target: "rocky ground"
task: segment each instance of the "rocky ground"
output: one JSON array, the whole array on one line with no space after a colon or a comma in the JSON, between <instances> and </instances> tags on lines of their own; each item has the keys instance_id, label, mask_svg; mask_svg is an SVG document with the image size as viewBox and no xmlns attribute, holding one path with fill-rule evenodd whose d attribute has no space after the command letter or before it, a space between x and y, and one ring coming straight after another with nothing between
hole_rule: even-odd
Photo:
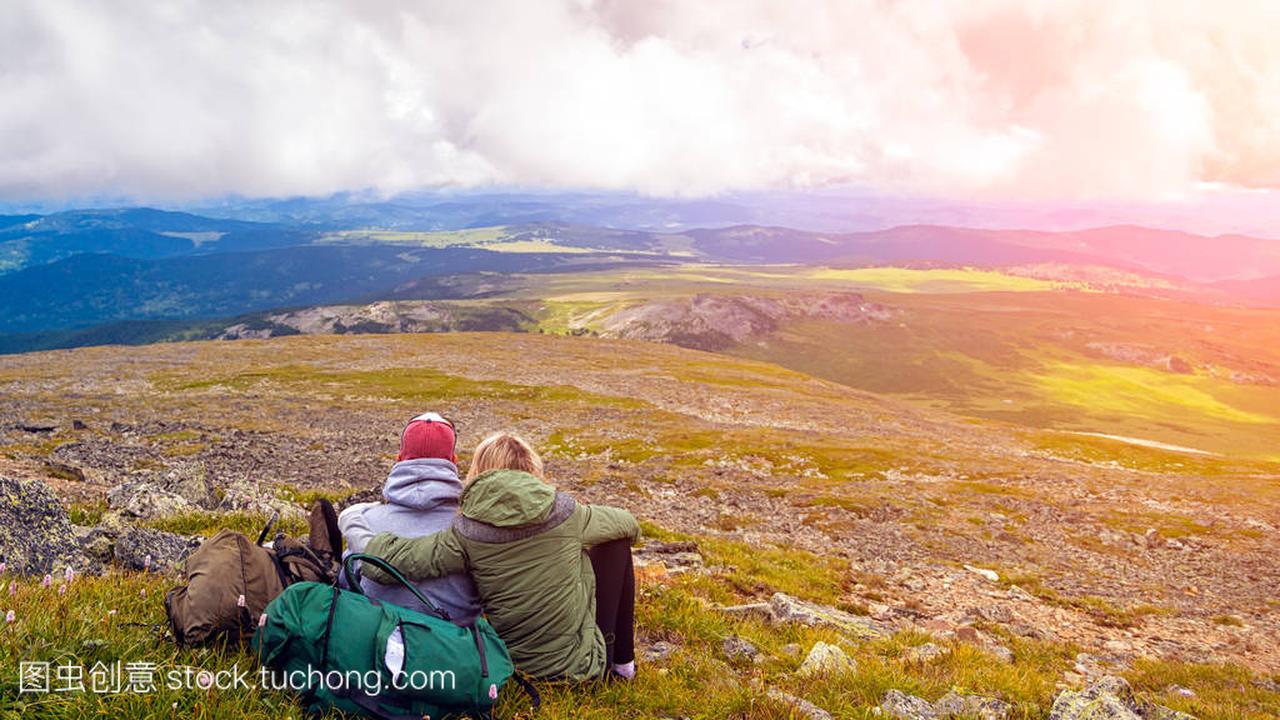
<instances>
[{"instance_id":1,"label":"rocky ground","mask_svg":"<svg viewBox=\"0 0 1280 720\"><path fill-rule=\"evenodd\" d=\"M982 647L999 659L1009 636L1052 639L1080 646L1076 666L1061 677L1062 687L1086 697L1103 677L1144 657L1241 664L1259 673L1280 673L1280 480L1270 475L1148 473L1053 456L1006 427L962 421L776 368L662 345L585 338L466 335L323 337L79 350L2 358L0 366L0 477L0 501L22 509L0 533L9 566L50 573L66 561L90 571L112 561L128 566L176 562L191 546L183 533L160 530L156 518L225 513L301 513L297 500L312 491L336 498L374 491L390 463L401 423L422 409L440 409L459 421L464 448L494 429L516 429L547 450L552 480L585 500L621 504L658 528L763 548L796 547L844 565L840 606L889 631L913 630ZM56 541L41 550L22 540L45 524ZM772 589L762 583L742 590L767 605ZM911 700L885 697L884 713L905 717L895 709ZM73 511L62 521L51 508L59 499ZM1138 717L1166 717L1134 705ZM1108 693L1126 704L1122 688Z\"/></svg>"}]
</instances>

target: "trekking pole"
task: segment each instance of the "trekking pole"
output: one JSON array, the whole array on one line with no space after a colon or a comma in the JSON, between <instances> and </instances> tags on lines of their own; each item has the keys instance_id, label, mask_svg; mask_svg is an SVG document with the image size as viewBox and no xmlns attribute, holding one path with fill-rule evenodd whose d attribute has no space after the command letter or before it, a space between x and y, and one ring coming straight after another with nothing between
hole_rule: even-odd
<instances>
[{"instance_id":1,"label":"trekking pole","mask_svg":"<svg viewBox=\"0 0 1280 720\"><path fill-rule=\"evenodd\" d=\"M262 530L256 542L256 546L261 546L279 518L279 511L275 510L265 526Z\"/></svg>"}]
</instances>

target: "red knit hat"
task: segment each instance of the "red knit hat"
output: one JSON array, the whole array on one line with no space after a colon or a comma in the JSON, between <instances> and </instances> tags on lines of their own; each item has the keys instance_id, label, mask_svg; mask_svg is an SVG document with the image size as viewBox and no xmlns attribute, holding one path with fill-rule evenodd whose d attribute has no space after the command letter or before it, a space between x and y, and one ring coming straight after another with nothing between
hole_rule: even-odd
<instances>
[{"instance_id":1,"label":"red knit hat","mask_svg":"<svg viewBox=\"0 0 1280 720\"><path fill-rule=\"evenodd\" d=\"M445 459L455 463L456 434L454 429L448 421L432 412L416 418L409 423L402 434L397 461L425 458L434 458Z\"/></svg>"}]
</instances>

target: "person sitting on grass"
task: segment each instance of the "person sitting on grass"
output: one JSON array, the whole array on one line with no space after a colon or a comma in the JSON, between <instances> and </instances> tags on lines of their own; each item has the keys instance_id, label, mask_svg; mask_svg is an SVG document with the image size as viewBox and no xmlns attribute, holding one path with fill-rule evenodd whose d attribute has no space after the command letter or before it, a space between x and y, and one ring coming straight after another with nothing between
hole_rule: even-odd
<instances>
[{"instance_id":1,"label":"person sitting on grass","mask_svg":"<svg viewBox=\"0 0 1280 720\"><path fill-rule=\"evenodd\" d=\"M639 538L639 525L626 509L580 503L545 482L542 459L523 439L500 432L485 439L476 449L461 498L461 510L447 530L416 538L374 531L357 512L345 511L338 521L348 542L365 548L364 552L384 558L410 579L433 578L466 571L474 578L487 617L505 643L518 669L537 678L575 680L610 677L629 679L634 677L634 619L635 585L630 546ZM389 583L392 579L378 568L366 567L366 578Z\"/></svg>"},{"instance_id":2,"label":"person sitting on grass","mask_svg":"<svg viewBox=\"0 0 1280 720\"><path fill-rule=\"evenodd\" d=\"M347 508L343 514L376 532L393 532L406 537L419 537L447 528L455 517L463 488L456 465L456 432L452 423L437 413L424 413L410 421L401 434L399 454L383 487L384 503L361 503ZM467 625L473 623L480 613L480 597L470 576L460 571L418 580L414 585L456 624ZM428 610L409 589L399 585L382 585L366 578L361 581L362 590L371 598L422 612ZM360 546L348 544L349 552L360 552Z\"/></svg>"}]
</instances>

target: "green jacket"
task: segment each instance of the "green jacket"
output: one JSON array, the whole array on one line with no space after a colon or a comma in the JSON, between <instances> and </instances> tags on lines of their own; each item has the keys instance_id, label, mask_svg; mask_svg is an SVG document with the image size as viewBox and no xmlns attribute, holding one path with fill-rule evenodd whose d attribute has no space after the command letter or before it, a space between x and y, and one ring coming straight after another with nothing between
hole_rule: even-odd
<instances>
[{"instance_id":1,"label":"green jacket","mask_svg":"<svg viewBox=\"0 0 1280 720\"><path fill-rule=\"evenodd\" d=\"M384 558L414 581L464 571L472 574L488 619L506 644L517 667L535 677L578 680L602 676L606 668L606 643L596 623L595 578L586 548L608 541L626 538L633 542L639 537L639 526L631 513L618 508L580 504L529 473L498 469L477 477L460 495L460 512L449 529L418 538L406 538L386 533L376 535L364 552ZM365 576L383 583L392 581L381 569L365 565Z\"/></svg>"}]
</instances>

